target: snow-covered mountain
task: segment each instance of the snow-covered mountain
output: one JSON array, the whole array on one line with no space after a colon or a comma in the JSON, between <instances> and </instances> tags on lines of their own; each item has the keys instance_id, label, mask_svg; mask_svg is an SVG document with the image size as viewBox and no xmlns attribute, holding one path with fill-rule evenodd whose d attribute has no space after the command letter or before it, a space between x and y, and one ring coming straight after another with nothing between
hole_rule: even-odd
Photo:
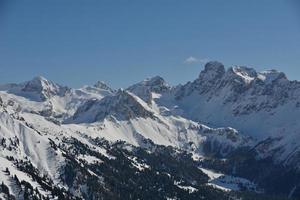
<instances>
[{"instance_id":1,"label":"snow-covered mountain","mask_svg":"<svg viewBox=\"0 0 300 200\"><path fill-rule=\"evenodd\" d=\"M29 81L19 84L8 84L1 87L3 90L7 90L8 93L16 94L16 95L25 97L31 100L36 101L45 101L50 98L54 96L63 96L68 92L66 91L71 90L67 87L63 87L51 81L49 81L44 78L40 76L38 76Z\"/></svg>"},{"instance_id":2,"label":"snow-covered mountain","mask_svg":"<svg viewBox=\"0 0 300 200\"><path fill-rule=\"evenodd\" d=\"M186 117L198 121L202 121L210 124L214 126L223 126L225 125L234 127L244 132L249 135L259 138L264 138L276 135L295 134L299 129L299 123L293 119L299 118L300 114L299 102L300 88L300 82L296 81L289 81L286 77L284 73L273 70L261 72L257 72L253 69L245 67L231 67L226 72L222 63L212 62L205 65L205 70L201 72L198 78L194 81L177 88L174 96L175 102L174 102Z\"/></svg>"},{"instance_id":3,"label":"snow-covered mountain","mask_svg":"<svg viewBox=\"0 0 300 200\"><path fill-rule=\"evenodd\" d=\"M74 114L78 107L88 100L93 99L100 99L106 96L114 93L114 91L106 85L106 87L99 85L99 82L94 85L96 86L85 86L78 89L74 89L59 85L42 77L37 77L24 83L18 84L8 84L0 86L0 91L2 99L8 102L12 106L16 107L24 112L28 112L37 113L46 117L51 117L60 120L67 118Z\"/></svg>"},{"instance_id":4,"label":"snow-covered mountain","mask_svg":"<svg viewBox=\"0 0 300 200\"><path fill-rule=\"evenodd\" d=\"M174 198L193 199L201 196L211 200L217 193L221 199L244 197L244 193L236 193L235 190L246 190L253 193L280 194L292 197L298 197L300 179L299 166L300 156L299 152L300 118L300 82L288 80L284 73L273 70L258 72L248 67L236 66L226 70L223 64L215 61L207 63L196 80L183 85L171 86L162 78L158 76L144 80L125 89L114 90L100 80L95 85L74 89L56 84L41 77L19 84L8 84L0 86L0 160L1 198L32 199L121 199L119 195L131 190L132 196L126 196L126 199L149 198L150 193L160 199ZM268 186L268 181L274 174L261 171L256 174L245 166L251 164L253 170L258 166L267 166L273 168L279 167L282 171L293 175L294 179L280 191L276 191L275 186L282 178L274 179L274 188ZM142 189L151 185L152 189L148 190ZM161 187L155 186L156 181Z\"/></svg>"},{"instance_id":5,"label":"snow-covered mountain","mask_svg":"<svg viewBox=\"0 0 300 200\"><path fill-rule=\"evenodd\" d=\"M162 77L156 76L155 77L146 79L143 81L133 85L126 89L129 91L135 94L149 104L151 104L153 99L154 96L155 98L155 94L159 94L164 93L170 90L171 88L165 81Z\"/></svg>"},{"instance_id":6,"label":"snow-covered mountain","mask_svg":"<svg viewBox=\"0 0 300 200\"><path fill-rule=\"evenodd\" d=\"M268 145L268 150L264 150L266 154L261 156L269 156L270 151L277 151L275 156L280 162L295 155L300 144L293 142L299 139L300 124L298 119L300 118L300 81L289 81L284 73L273 70L258 72L251 68L240 66L231 67L226 70L222 63L216 62L209 62L196 80L174 87L170 90L156 94L154 100L159 107L163 110L167 110L170 115L179 115L187 119L203 123L209 126L218 127L230 126L255 139L261 141L268 141L272 138L276 138L276 142Z\"/></svg>"}]
</instances>

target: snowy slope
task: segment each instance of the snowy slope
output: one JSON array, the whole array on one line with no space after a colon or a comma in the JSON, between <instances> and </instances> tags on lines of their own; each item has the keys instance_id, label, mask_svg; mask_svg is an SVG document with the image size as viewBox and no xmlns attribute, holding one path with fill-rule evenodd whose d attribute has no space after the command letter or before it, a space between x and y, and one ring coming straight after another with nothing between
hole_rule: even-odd
<instances>
[{"instance_id":1,"label":"snowy slope","mask_svg":"<svg viewBox=\"0 0 300 200\"><path fill-rule=\"evenodd\" d=\"M145 138L150 139L157 144L170 145L189 149L193 149L199 153L203 154L203 143L211 143L212 151L215 149L225 154L240 146L248 146L253 145L253 141L248 137L242 136L235 130L231 128L226 128L212 129L204 125L183 118L179 116L161 116L159 112L154 109L137 96L127 91L120 90L115 95L109 96L99 100L92 100L87 102L80 107L71 119L65 121L69 124L73 124L76 123L85 126L97 125L101 127L97 133L97 134L110 139L112 138L121 139L138 146L137 135L140 135Z\"/></svg>"},{"instance_id":2,"label":"snowy slope","mask_svg":"<svg viewBox=\"0 0 300 200\"><path fill-rule=\"evenodd\" d=\"M238 177L231 176L229 175L225 175L221 173L217 173L211 170L200 168L204 173L208 175L209 179L209 183L208 184L225 191L238 190L236 191L241 190L241 187L244 187L251 191L261 192L262 191L257 191L257 186L252 182L246 179Z\"/></svg>"},{"instance_id":3,"label":"snowy slope","mask_svg":"<svg viewBox=\"0 0 300 200\"><path fill-rule=\"evenodd\" d=\"M38 187L43 194L47 194L47 191L44 191L38 183L27 174L23 172L16 166L16 162L20 161L29 162L43 174L52 179L54 181L58 183L59 173L57 173L64 164L64 160L61 155L56 153L50 146L48 138L42 135L29 124L25 122L23 118L3 110L0 115L0 137L1 143L0 148L1 172L0 177L4 184L8 185L11 192L12 190L16 197L20 192L16 186L15 182L12 178L13 176L17 176L18 180L29 182L34 187ZM13 160L7 158L12 156Z\"/></svg>"}]
</instances>

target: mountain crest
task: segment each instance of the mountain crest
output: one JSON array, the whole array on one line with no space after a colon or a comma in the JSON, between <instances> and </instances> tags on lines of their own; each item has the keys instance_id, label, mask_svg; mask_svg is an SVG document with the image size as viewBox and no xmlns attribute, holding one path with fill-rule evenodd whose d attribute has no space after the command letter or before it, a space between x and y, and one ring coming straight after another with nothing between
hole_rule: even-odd
<instances>
[{"instance_id":1,"label":"mountain crest","mask_svg":"<svg viewBox=\"0 0 300 200\"><path fill-rule=\"evenodd\" d=\"M103 81L98 81L94 84L94 88L95 86L96 88L110 91L112 91L114 90Z\"/></svg>"},{"instance_id":2,"label":"mountain crest","mask_svg":"<svg viewBox=\"0 0 300 200\"><path fill-rule=\"evenodd\" d=\"M160 93L168 90L170 87L163 78L159 76L154 76L156 77L149 78L143 81L142 84L149 87L150 88L152 92Z\"/></svg>"},{"instance_id":3,"label":"mountain crest","mask_svg":"<svg viewBox=\"0 0 300 200\"><path fill-rule=\"evenodd\" d=\"M35 94L36 98L37 96L36 100L44 101L49 98L50 98L55 95L59 96L63 96L69 89L69 88L61 86L51 81L49 81L43 77L41 76L37 76L31 80L24 83L21 89L22 92L34 94L30 96L32 96Z\"/></svg>"},{"instance_id":4,"label":"mountain crest","mask_svg":"<svg viewBox=\"0 0 300 200\"><path fill-rule=\"evenodd\" d=\"M164 93L170 91L171 88L162 77L158 76L154 76L156 77L149 78L142 81L127 88L127 90L138 96L142 99L149 104L153 103L152 102L152 93L157 93L159 94Z\"/></svg>"},{"instance_id":5,"label":"mountain crest","mask_svg":"<svg viewBox=\"0 0 300 200\"><path fill-rule=\"evenodd\" d=\"M108 117L112 117L118 120L129 120L129 119L141 117L141 118L154 117L153 113L148 107L145 102L138 97L127 91L120 88L115 95L104 97L103 99L99 100L94 99L90 100L85 103L80 107L78 109L73 116L71 121L77 123L88 123L92 122L101 121Z\"/></svg>"},{"instance_id":6,"label":"mountain crest","mask_svg":"<svg viewBox=\"0 0 300 200\"><path fill-rule=\"evenodd\" d=\"M206 79L213 80L211 79L221 78L225 73L225 68L223 64L217 61L211 61L207 63L206 62L205 67L203 71L202 70L199 76L200 79Z\"/></svg>"},{"instance_id":7,"label":"mountain crest","mask_svg":"<svg viewBox=\"0 0 300 200\"><path fill-rule=\"evenodd\" d=\"M228 69L227 73L236 77L240 78L243 82L248 83L249 83L257 77L257 72L252 68L247 67L243 66L236 66Z\"/></svg>"},{"instance_id":8,"label":"mountain crest","mask_svg":"<svg viewBox=\"0 0 300 200\"><path fill-rule=\"evenodd\" d=\"M152 92L159 93L165 92L169 90L170 88L170 86L168 84L162 77L158 76L153 76L155 77L148 78L136 84L135 84L128 88L128 90L136 90L138 88L142 89L147 89Z\"/></svg>"},{"instance_id":9,"label":"mountain crest","mask_svg":"<svg viewBox=\"0 0 300 200\"><path fill-rule=\"evenodd\" d=\"M263 71L259 73L258 78L263 81L267 84L269 84L275 82L279 80L288 80L286 75L285 74L285 73L275 70L265 70L267 71Z\"/></svg>"}]
</instances>

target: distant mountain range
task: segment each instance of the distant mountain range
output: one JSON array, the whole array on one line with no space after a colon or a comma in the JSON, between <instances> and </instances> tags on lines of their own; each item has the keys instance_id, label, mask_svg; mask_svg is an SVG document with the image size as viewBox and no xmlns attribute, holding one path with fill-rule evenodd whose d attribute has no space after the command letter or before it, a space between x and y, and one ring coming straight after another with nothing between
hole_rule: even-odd
<instances>
[{"instance_id":1,"label":"distant mountain range","mask_svg":"<svg viewBox=\"0 0 300 200\"><path fill-rule=\"evenodd\" d=\"M273 70L258 72L251 68L240 66L230 67L227 71L222 63L215 61L207 62L197 79L183 85L171 86L158 76L144 80L125 89L113 89L101 81L92 86L75 89L59 85L42 77L37 77L24 83L0 85L0 199L7 199L232 199L283 199L300 198L300 81L289 81L284 73Z\"/></svg>"}]
</instances>

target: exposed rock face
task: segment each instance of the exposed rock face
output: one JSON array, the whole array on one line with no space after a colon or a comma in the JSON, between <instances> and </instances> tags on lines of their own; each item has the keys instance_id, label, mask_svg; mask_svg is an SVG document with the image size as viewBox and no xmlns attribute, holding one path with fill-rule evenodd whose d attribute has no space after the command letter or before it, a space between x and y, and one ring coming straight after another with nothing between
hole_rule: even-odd
<instances>
[{"instance_id":1,"label":"exposed rock face","mask_svg":"<svg viewBox=\"0 0 300 200\"><path fill-rule=\"evenodd\" d=\"M195 91L196 91L201 94L202 93L206 93L212 91L212 88L214 88L218 85L219 85L221 81L225 74L225 68L223 64L219 62L215 61L211 61L206 64L204 70L202 71L201 72L196 80L192 82L188 82L186 85L176 87L175 92L175 98L178 100L184 97L184 96L188 96Z\"/></svg>"}]
</instances>

